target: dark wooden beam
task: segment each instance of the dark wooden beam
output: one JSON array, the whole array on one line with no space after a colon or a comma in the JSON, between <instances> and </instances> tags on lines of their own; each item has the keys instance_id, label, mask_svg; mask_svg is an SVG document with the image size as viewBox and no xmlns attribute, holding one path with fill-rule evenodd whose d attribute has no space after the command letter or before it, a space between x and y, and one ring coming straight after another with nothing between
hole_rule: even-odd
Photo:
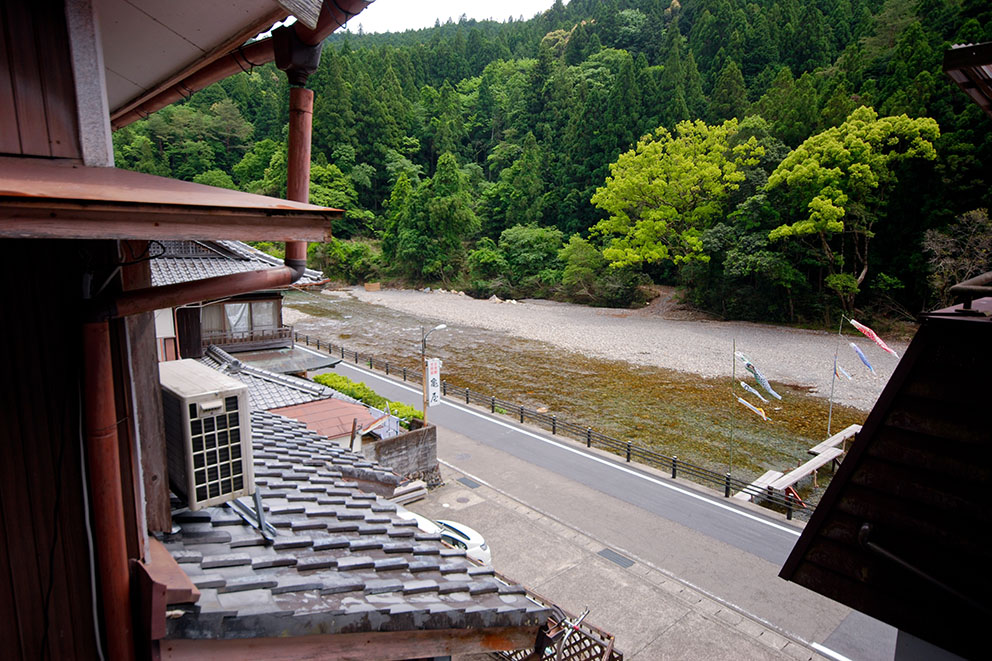
<instances>
[{"instance_id":1,"label":"dark wooden beam","mask_svg":"<svg viewBox=\"0 0 992 661\"><path fill-rule=\"evenodd\" d=\"M323 214L283 212L277 210L207 209L178 205L130 205L57 203L8 198L0 200L0 238L30 238L200 240L234 239L248 241L301 241L322 242L330 240L332 220L340 217L339 212L329 210Z\"/></svg>"},{"instance_id":2,"label":"dark wooden beam","mask_svg":"<svg viewBox=\"0 0 992 661\"><path fill-rule=\"evenodd\" d=\"M263 658L269 661L289 661L295 659L409 659L521 649L532 649L535 644L538 626L528 627L512 627L355 633L295 637L218 640L162 640L160 644L161 658L165 661L196 660L207 658L217 661L242 661L247 658Z\"/></svg>"},{"instance_id":3,"label":"dark wooden beam","mask_svg":"<svg viewBox=\"0 0 992 661\"><path fill-rule=\"evenodd\" d=\"M992 118L992 58L992 42L979 44L956 46L945 52L942 68L946 75L950 78L982 108Z\"/></svg>"},{"instance_id":4,"label":"dark wooden beam","mask_svg":"<svg viewBox=\"0 0 992 661\"><path fill-rule=\"evenodd\" d=\"M943 70L947 73L954 69L985 66L992 64L992 42L985 43L953 47L946 52L943 60Z\"/></svg>"}]
</instances>

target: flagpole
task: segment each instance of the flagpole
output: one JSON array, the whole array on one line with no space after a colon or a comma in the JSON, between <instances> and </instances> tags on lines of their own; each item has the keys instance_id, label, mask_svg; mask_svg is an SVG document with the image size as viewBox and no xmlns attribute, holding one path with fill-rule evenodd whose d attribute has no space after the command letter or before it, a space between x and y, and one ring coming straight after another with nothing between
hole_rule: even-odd
<instances>
[{"instance_id":1,"label":"flagpole","mask_svg":"<svg viewBox=\"0 0 992 661\"><path fill-rule=\"evenodd\" d=\"M829 399L828 426L827 433L828 439L831 435L832 415L834 388L837 377L837 364L839 348L842 338L842 330L845 317L842 313L838 330L838 340L835 346L835 352L833 365L833 369L830 394Z\"/></svg>"}]
</instances>

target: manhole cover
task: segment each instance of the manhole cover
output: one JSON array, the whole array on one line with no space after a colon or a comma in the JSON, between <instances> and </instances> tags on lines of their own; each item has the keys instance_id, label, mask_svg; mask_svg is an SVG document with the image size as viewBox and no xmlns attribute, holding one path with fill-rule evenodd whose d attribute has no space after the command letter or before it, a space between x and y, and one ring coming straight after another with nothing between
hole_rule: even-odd
<instances>
[{"instance_id":1,"label":"manhole cover","mask_svg":"<svg viewBox=\"0 0 992 661\"><path fill-rule=\"evenodd\" d=\"M457 500L457 502L465 504L470 502L470 499L466 497L459 497L455 500Z\"/></svg>"}]
</instances>

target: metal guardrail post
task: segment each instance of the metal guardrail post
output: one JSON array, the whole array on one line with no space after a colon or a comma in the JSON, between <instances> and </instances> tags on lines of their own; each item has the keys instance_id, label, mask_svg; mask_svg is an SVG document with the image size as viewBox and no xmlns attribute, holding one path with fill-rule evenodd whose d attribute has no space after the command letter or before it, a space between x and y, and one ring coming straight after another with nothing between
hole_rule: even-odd
<instances>
[{"instance_id":1,"label":"metal guardrail post","mask_svg":"<svg viewBox=\"0 0 992 661\"><path fill-rule=\"evenodd\" d=\"M369 368L372 369L373 369L373 360L370 356L369 361Z\"/></svg>"},{"instance_id":2,"label":"metal guardrail post","mask_svg":"<svg viewBox=\"0 0 992 661\"><path fill-rule=\"evenodd\" d=\"M552 435L556 435L556 415L552 414Z\"/></svg>"},{"instance_id":3,"label":"metal guardrail post","mask_svg":"<svg viewBox=\"0 0 992 661\"><path fill-rule=\"evenodd\" d=\"M793 508L792 497L791 493L786 492L786 512L787 520L793 520Z\"/></svg>"},{"instance_id":4,"label":"metal guardrail post","mask_svg":"<svg viewBox=\"0 0 992 661\"><path fill-rule=\"evenodd\" d=\"M725 477L725 497L729 498L731 494L731 474L728 472Z\"/></svg>"},{"instance_id":5,"label":"metal guardrail post","mask_svg":"<svg viewBox=\"0 0 992 661\"><path fill-rule=\"evenodd\" d=\"M470 389L466 386L465 393L465 400L466 404L470 404Z\"/></svg>"},{"instance_id":6,"label":"metal guardrail post","mask_svg":"<svg viewBox=\"0 0 992 661\"><path fill-rule=\"evenodd\" d=\"M672 459L672 470L671 475L674 480L677 476L677 465L678 461L677 456L673 456Z\"/></svg>"},{"instance_id":7,"label":"metal guardrail post","mask_svg":"<svg viewBox=\"0 0 992 661\"><path fill-rule=\"evenodd\" d=\"M402 373L404 382L407 381L407 369L405 366Z\"/></svg>"},{"instance_id":8,"label":"metal guardrail post","mask_svg":"<svg viewBox=\"0 0 992 661\"><path fill-rule=\"evenodd\" d=\"M320 341L318 337L316 340L316 349L319 350L320 348Z\"/></svg>"},{"instance_id":9,"label":"metal guardrail post","mask_svg":"<svg viewBox=\"0 0 992 661\"><path fill-rule=\"evenodd\" d=\"M345 357L345 350L344 346L341 346L341 359L343 360Z\"/></svg>"},{"instance_id":10,"label":"metal guardrail post","mask_svg":"<svg viewBox=\"0 0 992 661\"><path fill-rule=\"evenodd\" d=\"M309 346L310 342L309 339L309 335L306 335L305 338L306 345Z\"/></svg>"},{"instance_id":11,"label":"metal guardrail post","mask_svg":"<svg viewBox=\"0 0 992 661\"><path fill-rule=\"evenodd\" d=\"M627 440L626 447L626 462L630 463L631 459L631 442Z\"/></svg>"},{"instance_id":12,"label":"metal guardrail post","mask_svg":"<svg viewBox=\"0 0 992 661\"><path fill-rule=\"evenodd\" d=\"M523 423L524 421L524 407L521 405L519 408L519 412L520 422Z\"/></svg>"},{"instance_id":13,"label":"metal guardrail post","mask_svg":"<svg viewBox=\"0 0 992 661\"><path fill-rule=\"evenodd\" d=\"M359 363L359 356L360 358L359 352L355 351L354 354L354 361L356 365Z\"/></svg>"},{"instance_id":14,"label":"metal guardrail post","mask_svg":"<svg viewBox=\"0 0 992 661\"><path fill-rule=\"evenodd\" d=\"M390 365L388 361L385 364L385 374L388 376L390 373Z\"/></svg>"},{"instance_id":15,"label":"metal guardrail post","mask_svg":"<svg viewBox=\"0 0 992 661\"><path fill-rule=\"evenodd\" d=\"M447 384L445 380L442 380L442 395L445 396L447 395Z\"/></svg>"},{"instance_id":16,"label":"metal guardrail post","mask_svg":"<svg viewBox=\"0 0 992 661\"><path fill-rule=\"evenodd\" d=\"M495 414L495 397L491 395L491 413Z\"/></svg>"},{"instance_id":17,"label":"metal guardrail post","mask_svg":"<svg viewBox=\"0 0 992 661\"><path fill-rule=\"evenodd\" d=\"M586 434L586 438L587 448L591 448L591 436L592 432L591 427L587 427Z\"/></svg>"}]
</instances>

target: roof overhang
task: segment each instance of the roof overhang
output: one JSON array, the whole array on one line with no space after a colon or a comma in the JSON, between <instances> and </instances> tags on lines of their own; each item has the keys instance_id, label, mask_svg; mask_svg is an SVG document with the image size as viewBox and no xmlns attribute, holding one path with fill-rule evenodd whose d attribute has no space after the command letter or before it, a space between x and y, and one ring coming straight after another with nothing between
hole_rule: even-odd
<instances>
[{"instance_id":1,"label":"roof overhang","mask_svg":"<svg viewBox=\"0 0 992 661\"><path fill-rule=\"evenodd\" d=\"M304 346L297 345L289 348L265 349L243 352L237 352L236 357L243 362L255 367L283 374L300 374L313 370L333 367L340 363L341 359L328 354L314 351Z\"/></svg>"},{"instance_id":2,"label":"roof overhang","mask_svg":"<svg viewBox=\"0 0 992 661\"><path fill-rule=\"evenodd\" d=\"M272 412L298 421L314 432L331 440L335 440L348 436L356 429L360 436L366 428L376 419L365 406L334 398L328 398L311 402L273 409Z\"/></svg>"},{"instance_id":3,"label":"roof overhang","mask_svg":"<svg viewBox=\"0 0 992 661\"><path fill-rule=\"evenodd\" d=\"M985 113L992 118L992 41L983 44L965 45L956 45L945 53L943 61L943 71L949 77L980 106Z\"/></svg>"},{"instance_id":4,"label":"roof overhang","mask_svg":"<svg viewBox=\"0 0 992 661\"><path fill-rule=\"evenodd\" d=\"M986 500L992 472L992 439L988 431L988 376L992 369L992 355L987 351L992 335L992 297L927 314L780 572L781 577L887 623L918 638L970 659L983 655L987 645L983 633L991 612L986 598L992 586L992 549L981 537L992 522Z\"/></svg>"},{"instance_id":5,"label":"roof overhang","mask_svg":"<svg viewBox=\"0 0 992 661\"><path fill-rule=\"evenodd\" d=\"M88 167L67 161L0 157L0 237L16 238L137 239L222 239L323 242L331 238L331 223L342 216L343 211L313 205L197 184L113 168Z\"/></svg>"},{"instance_id":6,"label":"roof overhang","mask_svg":"<svg viewBox=\"0 0 992 661\"><path fill-rule=\"evenodd\" d=\"M373 0L215 0L205 3L200 0L172 0L165 2L150 0L94 0L100 26L108 102L112 125L117 129L224 78L271 61L274 56L271 39L263 38L248 44L251 39L267 32L278 22L293 14L301 20L293 27L306 44L315 44L362 11Z\"/></svg>"},{"instance_id":7,"label":"roof overhang","mask_svg":"<svg viewBox=\"0 0 992 661\"><path fill-rule=\"evenodd\" d=\"M167 2L140 0L94 0L94 8L99 20L109 106L113 111L129 105L129 100L138 99L155 90L160 84L179 80L185 71L197 68L217 55L231 51L288 16L287 10L271 0L171 0Z\"/></svg>"}]
</instances>

